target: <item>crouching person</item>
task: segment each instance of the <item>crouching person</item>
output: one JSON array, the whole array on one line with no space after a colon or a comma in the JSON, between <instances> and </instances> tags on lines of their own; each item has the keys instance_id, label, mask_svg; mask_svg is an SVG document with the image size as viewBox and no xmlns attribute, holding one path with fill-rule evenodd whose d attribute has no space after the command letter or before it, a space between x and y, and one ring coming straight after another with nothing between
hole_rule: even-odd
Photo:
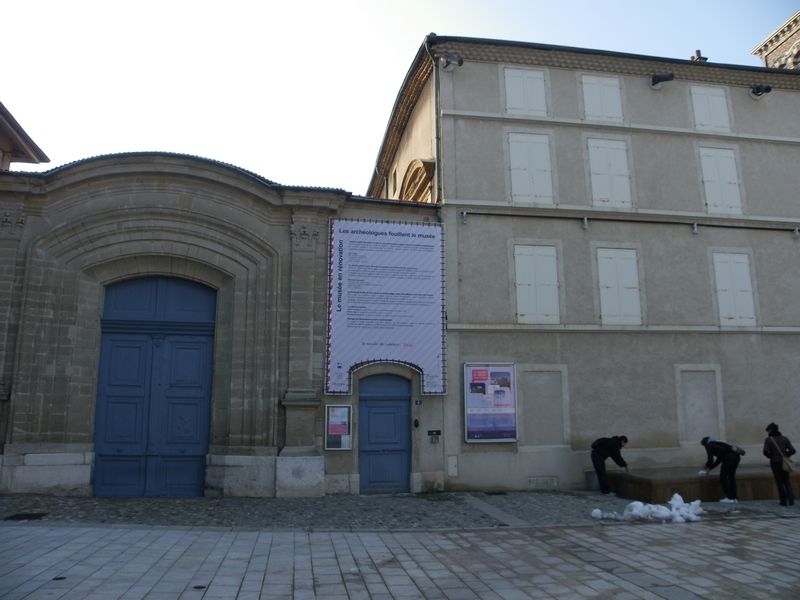
<instances>
[{"instance_id":1,"label":"crouching person","mask_svg":"<svg viewBox=\"0 0 800 600\"><path fill-rule=\"evenodd\" d=\"M594 441L591 446L591 460L596 473L601 492L604 494L610 493L610 489L607 472L605 465L606 459L610 458L627 473L628 471L627 462L621 457L621 449L628 443L628 438L624 435L600 438Z\"/></svg>"}]
</instances>

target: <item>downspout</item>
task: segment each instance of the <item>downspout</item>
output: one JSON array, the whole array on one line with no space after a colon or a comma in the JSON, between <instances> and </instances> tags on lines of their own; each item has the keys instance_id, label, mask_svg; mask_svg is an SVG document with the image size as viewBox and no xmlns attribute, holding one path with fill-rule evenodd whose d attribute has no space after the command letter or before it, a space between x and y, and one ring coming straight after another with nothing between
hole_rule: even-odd
<instances>
[{"instance_id":1,"label":"downspout","mask_svg":"<svg viewBox=\"0 0 800 600\"><path fill-rule=\"evenodd\" d=\"M441 117L440 94L440 75L437 61L431 49L431 41L436 38L436 34L432 33L425 37L424 47L432 63L434 94L435 128L435 139L434 160L436 175L436 182L435 187L436 191L437 219L439 223L443 223L442 209L443 195L441 153Z\"/></svg>"}]
</instances>

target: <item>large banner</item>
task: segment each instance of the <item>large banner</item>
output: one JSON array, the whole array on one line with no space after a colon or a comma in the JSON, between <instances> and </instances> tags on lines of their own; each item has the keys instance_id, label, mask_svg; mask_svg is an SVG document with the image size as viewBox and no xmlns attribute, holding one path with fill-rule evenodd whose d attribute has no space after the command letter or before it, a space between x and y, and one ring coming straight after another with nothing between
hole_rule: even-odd
<instances>
[{"instance_id":1,"label":"large banner","mask_svg":"<svg viewBox=\"0 0 800 600\"><path fill-rule=\"evenodd\" d=\"M465 363L464 368L465 408L465 441L470 442L512 442L517 440L517 428L515 382L515 371L513 363Z\"/></svg>"},{"instance_id":2,"label":"large banner","mask_svg":"<svg viewBox=\"0 0 800 600\"><path fill-rule=\"evenodd\" d=\"M355 366L371 362L397 362L411 365L422 373L422 394L445 394L443 240L441 224L391 222L332 219L330 225L329 304L326 380L326 394L345 394L350 392L351 369Z\"/></svg>"}]
</instances>

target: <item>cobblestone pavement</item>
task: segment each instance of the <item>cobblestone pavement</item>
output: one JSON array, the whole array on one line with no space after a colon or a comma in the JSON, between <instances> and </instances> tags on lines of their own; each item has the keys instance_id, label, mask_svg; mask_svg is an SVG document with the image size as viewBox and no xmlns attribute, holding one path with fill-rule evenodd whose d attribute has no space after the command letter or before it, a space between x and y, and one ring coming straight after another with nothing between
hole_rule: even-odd
<instances>
[{"instance_id":1,"label":"cobblestone pavement","mask_svg":"<svg viewBox=\"0 0 800 600\"><path fill-rule=\"evenodd\" d=\"M114 499L0 495L0 519L25 519L0 521L0 598L4 600L78 600L143 599L147 600L408 599L646 599L655 600L800 599L800 509L779 507L775 501L743 502L735 506L706 503L702 522L682 524L648 524L593 520L591 509L622 511L628 500L591 494L542 492L497 494L459 493L413 496L336 496L313 499Z\"/></svg>"},{"instance_id":2,"label":"cobblestone pavement","mask_svg":"<svg viewBox=\"0 0 800 600\"><path fill-rule=\"evenodd\" d=\"M320 498L137 498L60 497L32 495L0 495L0 521L30 515L42 522L146 525L193 527L220 527L286 530L423 530L517 526L587 525L597 523L590 515L593 508L622 512L630 500L585 492L462 493L372 496L328 496ZM714 503L703 503L710 519L799 515L798 507L783 508L773 501L750 501L733 507Z\"/></svg>"}]
</instances>

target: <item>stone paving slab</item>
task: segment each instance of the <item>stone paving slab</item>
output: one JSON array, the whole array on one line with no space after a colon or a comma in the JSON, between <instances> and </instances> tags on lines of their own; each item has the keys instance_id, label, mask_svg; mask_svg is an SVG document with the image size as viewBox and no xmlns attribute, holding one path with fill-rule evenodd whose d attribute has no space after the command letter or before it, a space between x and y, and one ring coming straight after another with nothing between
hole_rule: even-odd
<instances>
[{"instance_id":1,"label":"stone paving slab","mask_svg":"<svg viewBox=\"0 0 800 600\"><path fill-rule=\"evenodd\" d=\"M550 599L797 600L800 596L800 509L766 501L726 505L706 503L702 522L681 524L635 523L591 519L591 509L622 511L629 500L587 493L542 492L491 494L465 492L434 495L265 499L66 498L0 494L0 519L43 513L42 519L0 521L0 600L58 599L63 600L171 600L386 599L479 600Z\"/></svg>"},{"instance_id":2,"label":"stone paving slab","mask_svg":"<svg viewBox=\"0 0 800 600\"><path fill-rule=\"evenodd\" d=\"M623 524L611 527L532 527L509 529L462 529L447 531L280 531L69 524L31 522L0 525L0 597L4 600L60 599L65 600L176 600L381 599L482 600L535 599L796 600L800 595L800 559L797 555L798 520L777 518L744 519L680 524Z\"/></svg>"}]
</instances>

